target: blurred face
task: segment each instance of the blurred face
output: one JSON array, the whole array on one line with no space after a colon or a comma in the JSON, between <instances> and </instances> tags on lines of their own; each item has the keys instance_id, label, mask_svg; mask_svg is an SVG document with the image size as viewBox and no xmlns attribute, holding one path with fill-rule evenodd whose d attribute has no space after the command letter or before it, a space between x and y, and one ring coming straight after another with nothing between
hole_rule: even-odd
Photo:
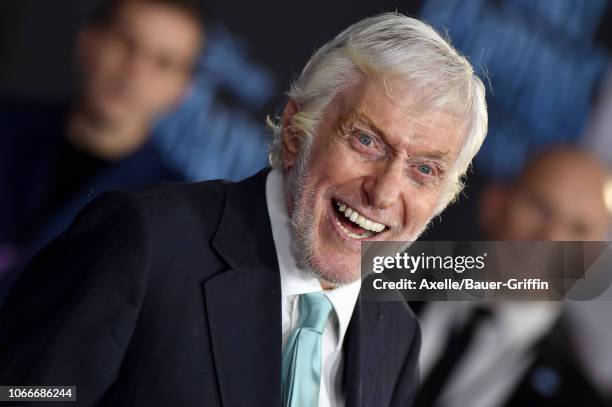
<instances>
[{"instance_id":1,"label":"blurred face","mask_svg":"<svg viewBox=\"0 0 612 407\"><path fill-rule=\"evenodd\" d=\"M609 224L609 219L603 195L604 173L591 161L582 156L573 155L569 153L561 153L547 158L531 168L519 183L510 190L506 197L505 208L502 212L501 220L497 238L501 240L536 240L567 241L600 240L604 238Z\"/></svg>"},{"instance_id":2,"label":"blurred face","mask_svg":"<svg viewBox=\"0 0 612 407\"><path fill-rule=\"evenodd\" d=\"M461 121L451 114L439 111L425 111L419 108L419 98L407 89L396 89L392 100L378 82L364 80L352 89L337 96L331 103L321 120L311 146L308 159L300 161L296 139L284 132L284 166L296 248L304 263L324 280L333 283L347 283L360 278L360 245L363 240L414 240L423 230L432 216L441 193L446 186L446 174L462 147L464 130ZM286 108L284 119L286 124L289 115Z\"/></svg>"},{"instance_id":3,"label":"blurred face","mask_svg":"<svg viewBox=\"0 0 612 407\"><path fill-rule=\"evenodd\" d=\"M86 28L79 37L79 52L84 76L83 97L88 108L102 120L112 123L119 123L124 120L148 120L172 106L179 98L190 76L190 72L200 47L202 33L197 23L182 11L169 6L152 2L134 0L124 2L107 25Z\"/></svg>"}]
</instances>

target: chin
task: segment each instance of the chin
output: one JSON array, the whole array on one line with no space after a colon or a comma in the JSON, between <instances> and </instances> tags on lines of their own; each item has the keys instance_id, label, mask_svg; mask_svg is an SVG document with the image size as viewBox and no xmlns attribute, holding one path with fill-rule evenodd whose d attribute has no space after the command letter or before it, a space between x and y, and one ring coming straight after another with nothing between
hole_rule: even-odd
<instances>
[{"instance_id":1,"label":"chin","mask_svg":"<svg viewBox=\"0 0 612 407\"><path fill-rule=\"evenodd\" d=\"M348 284L361 279L361 261L359 253L347 255L340 253L325 253L325 250L315 250L315 254L310 260L310 267L318 277L332 284Z\"/></svg>"},{"instance_id":2,"label":"chin","mask_svg":"<svg viewBox=\"0 0 612 407\"><path fill-rule=\"evenodd\" d=\"M107 123L115 123L124 121L129 115L129 109L125 108L121 106L116 106L115 104L106 102L107 103L100 103L93 106L93 112L98 119L103 121Z\"/></svg>"}]
</instances>

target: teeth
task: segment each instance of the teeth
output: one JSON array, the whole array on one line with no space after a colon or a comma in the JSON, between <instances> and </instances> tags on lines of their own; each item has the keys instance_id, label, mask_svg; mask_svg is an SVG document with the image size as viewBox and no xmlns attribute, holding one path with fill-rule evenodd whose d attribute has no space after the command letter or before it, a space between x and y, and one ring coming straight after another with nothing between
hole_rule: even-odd
<instances>
[{"instance_id":1,"label":"teeth","mask_svg":"<svg viewBox=\"0 0 612 407\"><path fill-rule=\"evenodd\" d=\"M348 218L353 222L365 229L369 232L375 232L377 233L382 231L385 229L385 225L374 221L365 217L355 210L343 204L336 202L336 204L338 207L339 211L344 213L344 216ZM345 227L344 229L350 236L354 235L360 238L367 237L362 235L357 235L348 231ZM367 238L372 235L371 233Z\"/></svg>"},{"instance_id":2,"label":"teeth","mask_svg":"<svg viewBox=\"0 0 612 407\"><path fill-rule=\"evenodd\" d=\"M350 237L354 239L364 239L370 237L374 235L374 232L370 231L369 230L362 234L356 234L352 232L347 229L338 221L336 221L337 225Z\"/></svg>"}]
</instances>

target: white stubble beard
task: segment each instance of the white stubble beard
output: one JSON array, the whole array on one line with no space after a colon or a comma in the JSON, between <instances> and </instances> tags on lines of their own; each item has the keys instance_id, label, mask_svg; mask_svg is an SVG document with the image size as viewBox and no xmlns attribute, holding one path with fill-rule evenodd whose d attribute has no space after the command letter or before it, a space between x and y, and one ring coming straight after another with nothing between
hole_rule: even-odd
<instances>
[{"instance_id":1,"label":"white stubble beard","mask_svg":"<svg viewBox=\"0 0 612 407\"><path fill-rule=\"evenodd\" d=\"M308 139L302 147L295 165L287 174L286 184L289 192L288 198L292 199L291 220L292 239L290 247L298 266L313 273L319 278L335 285L349 284L355 280L351 278L351 273L336 272L329 264L320 264L316 258L314 246L317 231L316 219L312 216L318 195L314 189L307 191L310 179L309 169L312 148L312 144Z\"/></svg>"},{"instance_id":2,"label":"white stubble beard","mask_svg":"<svg viewBox=\"0 0 612 407\"><path fill-rule=\"evenodd\" d=\"M309 170L312 147L312 142L308 139L302 147L295 165L287 174L286 186L289 192L287 198L292 199L291 224L292 237L290 248L298 267L310 271L319 278L335 285L344 285L355 281L350 272L334 271L330 264L318 264L315 254L314 245L316 234L316 219L310 215L314 212L317 196L315 189L305 192L310 180ZM427 228L430 222L427 222L409 239L402 249L406 250Z\"/></svg>"}]
</instances>

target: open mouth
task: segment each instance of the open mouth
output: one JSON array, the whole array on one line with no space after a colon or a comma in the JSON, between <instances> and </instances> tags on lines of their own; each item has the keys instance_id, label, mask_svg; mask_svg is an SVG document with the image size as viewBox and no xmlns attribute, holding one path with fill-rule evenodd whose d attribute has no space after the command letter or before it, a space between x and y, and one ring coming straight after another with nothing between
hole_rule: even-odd
<instances>
[{"instance_id":1,"label":"open mouth","mask_svg":"<svg viewBox=\"0 0 612 407\"><path fill-rule=\"evenodd\" d=\"M337 217L336 222L340 229L349 237L353 239L365 239L376 235L388 228L383 224L375 221L366 217L353 208L338 201L332 200L332 205L335 211Z\"/></svg>"}]
</instances>

